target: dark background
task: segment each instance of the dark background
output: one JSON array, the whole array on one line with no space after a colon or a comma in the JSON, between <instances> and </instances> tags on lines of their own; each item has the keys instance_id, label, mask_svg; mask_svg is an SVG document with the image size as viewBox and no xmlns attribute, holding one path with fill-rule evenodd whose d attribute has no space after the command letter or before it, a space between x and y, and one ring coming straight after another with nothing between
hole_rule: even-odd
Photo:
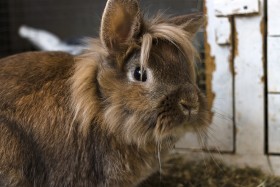
<instances>
[{"instance_id":1,"label":"dark background","mask_svg":"<svg viewBox=\"0 0 280 187\"><path fill-rule=\"evenodd\" d=\"M64 40L70 40L81 36L94 37L98 36L100 22L103 10L107 0L0 0L0 57L2 57L16 53L32 50L36 50L26 40L19 37L18 30L21 25L25 25L40 29L44 29L53 33ZM141 8L150 15L152 15L160 10L161 10L168 14L177 15L195 12L201 12L203 6L202 4L203 0L140 0ZM202 42L202 34L200 33L198 38L201 44Z\"/></svg>"}]
</instances>

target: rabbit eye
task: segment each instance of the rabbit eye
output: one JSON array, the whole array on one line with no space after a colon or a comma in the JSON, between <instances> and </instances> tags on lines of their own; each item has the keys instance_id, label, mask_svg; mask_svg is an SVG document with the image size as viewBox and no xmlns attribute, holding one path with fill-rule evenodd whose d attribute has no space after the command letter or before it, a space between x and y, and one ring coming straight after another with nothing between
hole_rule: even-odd
<instances>
[{"instance_id":1,"label":"rabbit eye","mask_svg":"<svg viewBox=\"0 0 280 187\"><path fill-rule=\"evenodd\" d=\"M134 71L133 77L134 75L135 80L143 82L146 82L147 78L147 75L146 70L142 70L141 72L141 67L136 67Z\"/></svg>"}]
</instances>

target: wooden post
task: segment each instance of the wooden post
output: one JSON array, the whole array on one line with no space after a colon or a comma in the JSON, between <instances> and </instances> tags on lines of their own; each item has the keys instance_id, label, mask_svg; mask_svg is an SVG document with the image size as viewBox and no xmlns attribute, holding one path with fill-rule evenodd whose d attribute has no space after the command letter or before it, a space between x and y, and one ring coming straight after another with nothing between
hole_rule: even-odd
<instances>
[{"instance_id":1,"label":"wooden post","mask_svg":"<svg viewBox=\"0 0 280 187\"><path fill-rule=\"evenodd\" d=\"M232 65L231 28L231 20L228 18L219 18L215 16L214 2L211 0L207 0L205 5L206 7L206 13L208 18L206 30L206 65L207 87L209 102L211 106L213 115L212 118L212 123L208 135L207 145L209 149L216 150L220 152L234 152L234 138L233 109L233 76Z\"/></svg>"},{"instance_id":2,"label":"wooden post","mask_svg":"<svg viewBox=\"0 0 280 187\"><path fill-rule=\"evenodd\" d=\"M267 60L268 68L267 74L268 76L268 108L268 154L280 154L280 60L279 62L280 56L280 12L279 14L280 0L269 0L267 8L268 16L268 25L267 32L268 30L267 43L268 46L267 51L268 62Z\"/></svg>"}]
</instances>

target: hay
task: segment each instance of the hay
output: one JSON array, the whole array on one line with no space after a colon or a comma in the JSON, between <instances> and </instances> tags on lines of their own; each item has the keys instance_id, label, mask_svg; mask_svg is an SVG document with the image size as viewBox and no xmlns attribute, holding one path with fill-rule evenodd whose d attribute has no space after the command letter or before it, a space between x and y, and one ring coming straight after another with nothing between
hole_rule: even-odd
<instances>
[{"instance_id":1,"label":"hay","mask_svg":"<svg viewBox=\"0 0 280 187\"><path fill-rule=\"evenodd\" d=\"M163 165L161 176L158 172L152 176L139 187L280 187L280 178L275 177L271 176L265 174L260 170L247 167L242 169L234 167L227 166L219 161L218 163L210 160L209 161L191 162L185 163L181 158L175 158L170 160Z\"/></svg>"}]
</instances>

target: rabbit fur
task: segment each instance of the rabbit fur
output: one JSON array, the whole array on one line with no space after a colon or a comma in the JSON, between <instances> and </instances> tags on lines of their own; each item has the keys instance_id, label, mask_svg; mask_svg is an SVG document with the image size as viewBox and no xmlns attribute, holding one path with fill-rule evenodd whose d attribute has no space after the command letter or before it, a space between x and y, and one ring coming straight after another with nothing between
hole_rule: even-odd
<instances>
[{"instance_id":1,"label":"rabbit fur","mask_svg":"<svg viewBox=\"0 0 280 187\"><path fill-rule=\"evenodd\" d=\"M159 168L159 161L160 157L164 158L173 147L177 140L187 131L194 129L205 129L208 124L209 113L207 109L206 99L196 85L194 62L197 54L192 44L192 39L195 33L203 22L203 17L197 14L174 17L155 16L151 19L145 19L139 9L139 2L135 0L108 0L102 18L99 39L92 39L82 55L76 56L61 52L29 52L0 59L0 186L60 186L95 186L100 187L111 186L115 187L136 186Z\"/></svg>"}]
</instances>

